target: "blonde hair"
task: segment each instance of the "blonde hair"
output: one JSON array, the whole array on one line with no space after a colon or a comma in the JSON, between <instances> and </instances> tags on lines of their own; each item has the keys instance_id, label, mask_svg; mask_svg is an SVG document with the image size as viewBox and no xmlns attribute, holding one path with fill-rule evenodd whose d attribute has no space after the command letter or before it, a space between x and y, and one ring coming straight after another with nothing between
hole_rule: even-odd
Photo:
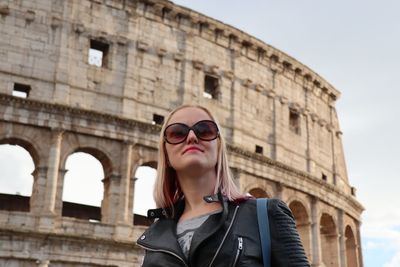
<instances>
[{"instance_id":1,"label":"blonde hair","mask_svg":"<svg viewBox=\"0 0 400 267\"><path fill-rule=\"evenodd\" d=\"M166 156L164 136L164 132L172 115L179 110L190 107L201 109L206 112L217 125L219 130L221 131L221 127L216 119L209 110L204 107L196 105L182 105L170 112L165 121L162 127L159 140L158 161L157 175L154 190L154 198L157 208L173 208L173 206L176 202L184 197L183 193L180 187L177 179L175 170L170 166L168 165ZM235 200L244 196L239 191L233 180L229 167L227 157L227 151L224 137L220 132L219 139L218 156L216 168L217 179L215 184L214 193L218 193L219 191L231 201Z\"/></svg>"}]
</instances>

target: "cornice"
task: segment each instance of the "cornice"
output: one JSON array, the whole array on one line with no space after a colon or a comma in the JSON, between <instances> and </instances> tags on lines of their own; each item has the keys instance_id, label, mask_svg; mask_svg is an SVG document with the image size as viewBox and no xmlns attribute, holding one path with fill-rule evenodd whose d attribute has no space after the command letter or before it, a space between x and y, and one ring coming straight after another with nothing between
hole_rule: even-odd
<instances>
[{"instance_id":1,"label":"cornice","mask_svg":"<svg viewBox=\"0 0 400 267\"><path fill-rule=\"evenodd\" d=\"M5 94L0 93L0 105L19 107L35 110L40 110L44 109L47 111L52 111L53 114L67 114L73 117L82 117L91 121L96 121L101 122L106 121L125 128L136 128L145 129L146 131L150 131L159 132L161 128L160 126L135 120L123 118L118 116L113 115L96 111L81 109L83 108L71 107L66 105L50 103L37 100L28 99L20 98Z\"/></svg>"},{"instance_id":2,"label":"cornice","mask_svg":"<svg viewBox=\"0 0 400 267\"><path fill-rule=\"evenodd\" d=\"M279 162L265 156L248 151L236 146L231 145L227 145L228 150L233 153L242 157L248 160L257 161L261 163L269 166L278 170L290 173L292 176L296 177L301 178L326 189L328 191L337 195L345 198L347 202L351 203L360 213L365 209L354 197L345 194L333 185L315 177L310 174L303 171L298 170L292 167L281 162Z\"/></svg>"}]
</instances>

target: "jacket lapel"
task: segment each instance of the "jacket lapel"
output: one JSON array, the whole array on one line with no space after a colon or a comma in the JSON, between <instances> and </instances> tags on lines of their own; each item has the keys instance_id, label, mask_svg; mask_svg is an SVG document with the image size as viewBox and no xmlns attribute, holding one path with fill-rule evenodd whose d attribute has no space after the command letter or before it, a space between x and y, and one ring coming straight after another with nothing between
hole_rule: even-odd
<instances>
[{"instance_id":1,"label":"jacket lapel","mask_svg":"<svg viewBox=\"0 0 400 267\"><path fill-rule=\"evenodd\" d=\"M189 256L189 261L191 261L193 254L201 244L203 242L209 238L217 232L223 225L227 223L228 213L229 209L228 206L228 202L221 194L217 194L219 195L219 200L221 203L223 208L222 213L215 214L210 216L195 232L192 239L191 244ZM220 240L212 240L219 244Z\"/></svg>"},{"instance_id":2,"label":"jacket lapel","mask_svg":"<svg viewBox=\"0 0 400 267\"><path fill-rule=\"evenodd\" d=\"M151 225L149 229L145 231L145 232L138 240L138 244L153 250L162 250L171 252L175 254L185 260L185 257L179 244L177 240L176 229L176 224L175 220L171 219L160 219Z\"/></svg>"}]
</instances>

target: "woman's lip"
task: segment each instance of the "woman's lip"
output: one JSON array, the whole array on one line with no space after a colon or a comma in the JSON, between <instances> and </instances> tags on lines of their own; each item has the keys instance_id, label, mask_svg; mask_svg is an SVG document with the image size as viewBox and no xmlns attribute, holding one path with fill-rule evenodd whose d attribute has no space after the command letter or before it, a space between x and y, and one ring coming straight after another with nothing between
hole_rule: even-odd
<instances>
[{"instance_id":1,"label":"woman's lip","mask_svg":"<svg viewBox=\"0 0 400 267\"><path fill-rule=\"evenodd\" d=\"M196 147L190 147L186 149L185 149L183 153L183 154L189 151L198 151L203 152L200 148Z\"/></svg>"}]
</instances>

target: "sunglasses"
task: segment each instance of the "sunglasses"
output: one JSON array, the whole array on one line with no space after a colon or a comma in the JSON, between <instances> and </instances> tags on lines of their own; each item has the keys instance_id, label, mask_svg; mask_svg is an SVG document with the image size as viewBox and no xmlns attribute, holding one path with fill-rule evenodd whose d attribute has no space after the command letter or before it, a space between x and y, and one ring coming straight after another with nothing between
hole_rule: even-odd
<instances>
[{"instance_id":1,"label":"sunglasses","mask_svg":"<svg viewBox=\"0 0 400 267\"><path fill-rule=\"evenodd\" d=\"M193 130L197 138L204 141L211 141L215 139L219 136L219 131L216 123L210 120L201 120L193 125L192 127L182 123L174 123L166 127L164 133L164 139L167 143L172 144L178 144L184 142L189 134L190 130Z\"/></svg>"}]
</instances>

